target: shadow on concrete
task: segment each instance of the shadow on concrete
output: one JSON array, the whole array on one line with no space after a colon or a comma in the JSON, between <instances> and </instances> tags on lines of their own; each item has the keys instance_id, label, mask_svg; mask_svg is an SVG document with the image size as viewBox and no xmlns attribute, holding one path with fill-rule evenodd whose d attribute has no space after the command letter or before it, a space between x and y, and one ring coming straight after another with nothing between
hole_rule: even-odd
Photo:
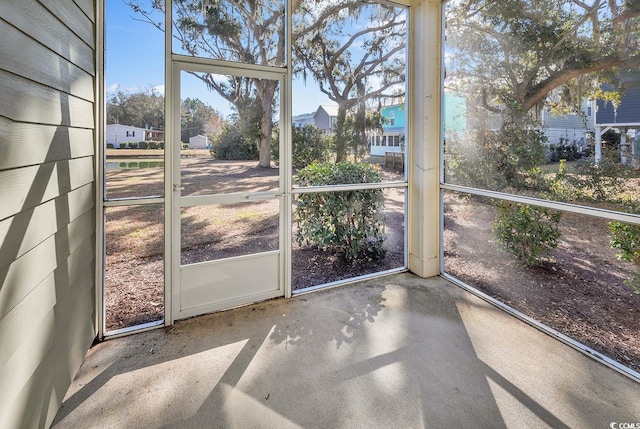
<instances>
[{"instance_id":1,"label":"shadow on concrete","mask_svg":"<svg viewBox=\"0 0 640 429\"><path fill-rule=\"evenodd\" d=\"M180 322L168 329L149 332L100 344L90 352L56 419L55 427L126 427L134 424L141 427L378 427L506 427L502 409L498 405L492 385L497 386L524 409L529 419L522 422L559 428L570 427L571 416L558 416L551 403L540 403L537 396L517 386L497 368L482 361L477 355L458 308L461 302L476 300L441 279L420 279L410 274L400 274L300 296L291 300L276 300ZM503 313L477 300L479 304L470 311L480 311L505 317ZM587 394L582 406L590 407ZM520 365L515 354L512 366ZM506 324L504 334L510 335Z\"/></svg>"}]
</instances>

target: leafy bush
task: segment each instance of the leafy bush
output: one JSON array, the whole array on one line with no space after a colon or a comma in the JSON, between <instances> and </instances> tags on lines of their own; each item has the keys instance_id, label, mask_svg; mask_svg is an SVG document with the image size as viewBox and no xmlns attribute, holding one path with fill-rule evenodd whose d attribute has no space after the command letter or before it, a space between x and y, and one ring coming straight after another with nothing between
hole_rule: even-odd
<instances>
[{"instance_id":1,"label":"leafy bush","mask_svg":"<svg viewBox=\"0 0 640 429\"><path fill-rule=\"evenodd\" d=\"M149 142L149 149L157 149L158 147L158 143L154 141L150 141L152 142Z\"/></svg>"},{"instance_id":2,"label":"leafy bush","mask_svg":"<svg viewBox=\"0 0 640 429\"><path fill-rule=\"evenodd\" d=\"M386 238L384 234L385 218L383 211L384 199L382 189L300 194L296 209L296 239L299 244L315 245L324 250L328 250L341 255L348 261L371 260L383 257L386 252L384 242ZM302 186L314 186L381 182L383 177L378 166L364 163L327 163L313 163L299 171L298 184Z\"/></svg>"},{"instance_id":3,"label":"leafy bush","mask_svg":"<svg viewBox=\"0 0 640 429\"><path fill-rule=\"evenodd\" d=\"M138 142L138 148L141 149L147 149L149 144L149 142L145 141L142 141Z\"/></svg>"},{"instance_id":4,"label":"leafy bush","mask_svg":"<svg viewBox=\"0 0 640 429\"><path fill-rule=\"evenodd\" d=\"M329 160L331 139L323 130L310 124L306 124L302 127L292 127L292 169L299 170L315 162L321 163ZM278 133L275 133L271 147L272 158L278 165L279 161L279 138Z\"/></svg>"},{"instance_id":5,"label":"leafy bush","mask_svg":"<svg viewBox=\"0 0 640 429\"><path fill-rule=\"evenodd\" d=\"M548 257L553 249L557 247L561 233L558 226L561 218L561 212L553 212L546 208L536 207L524 204L508 202L499 202L497 205L499 212L494 222L494 228L496 235L500 242L526 265L532 267L541 265Z\"/></svg>"},{"instance_id":6,"label":"leafy bush","mask_svg":"<svg viewBox=\"0 0 640 429\"><path fill-rule=\"evenodd\" d=\"M471 131L464 133L450 136L445 143L445 175L448 183L494 190L498 190L508 187L520 188L526 185L526 173L545 162L544 145L546 138L542 131L513 126L505 125L500 132L486 131Z\"/></svg>"},{"instance_id":7,"label":"leafy bush","mask_svg":"<svg viewBox=\"0 0 640 429\"><path fill-rule=\"evenodd\" d=\"M224 160L258 160L259 155L258 146L256 140L244 136L239 127L228 124L225 124L220 135L212 141L210 152L213 158Z\"/></svg>"},{"instance_id":8,"label":"leafy bush","mask_svg":"<svg viewBox=\"0 0 640 429\"><path fill-rule=\"evenodd\" d=\"M107 149L112 149L114 148L114 144L112 143L107 143L106 146Z\"/></svg>"},{"instance_id":9,"label":"leafy bush","mask_svg":"<svg viewBox=\"0 0 640 429\"><path fill-rule=\"evenodd\" d=\"M582 159L576 163L575 170L581 176L574 179L577 187L581 187L592 191L592 198L596 200L607 200L609 196L613 194L620 185L627 172L625 168L619 164L617 152L611 151L603 151L602 159L597 164L594 157Z\"/></svg>"},{"instance_id":10,"label":"leafy bush","mask_svg":"<svg viewBox=\"0 0 640 429\"><path fill-rule=\"evenodd\" d=\"M640 225L634 225L618 222L620 221L612 221L608 223L608 228L611 232L611 237L610 244L613 249L618 249L620 253L616 254L619 260L630 262L636 266L637 272L624 282L633 289L636 294L640 295ZM636 213L640 212L640 208L636 203L629 202L630 206L631 212Z\"/></svg>"},{"instance_id":11,"label":"leafy bush","mask_svg":"<svg viewBox=\"0 0 640 429\"><path fill-rule=\"evenodd\" d=\"M189 149L189 143L182 143L182 149L185 150Z\"/></svg>"},{"instance_id":12,"label":"leafy bush","mask_svg":"<svg viewBox=\"0 0 640 429\"><path fill-rule=\"evenodd\" d=\"M130 149L134 149L138 148L138 143L132 141L127 143L127 147Z\"/></svg>"},{"instance_id":13,"label":"leafy bush","mask_svg":"<svg viewBox=\"0 0 640 429\"><path fill-rule=\"evenodd\" d=\"M125 149L127 147L127 143L126 142L123 142L119 143L119 148L121 149Z\"/></svg>"}]
</instances>

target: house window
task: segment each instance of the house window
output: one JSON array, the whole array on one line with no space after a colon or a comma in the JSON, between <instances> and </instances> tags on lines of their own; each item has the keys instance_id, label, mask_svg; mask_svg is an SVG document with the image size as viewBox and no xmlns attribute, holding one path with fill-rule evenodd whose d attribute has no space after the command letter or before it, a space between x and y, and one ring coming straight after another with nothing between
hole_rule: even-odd
<instances>
[{"instance_id":1,"label":"house window","mask_svg":"<svg viewBox=\"0 0 640 429\"><path fill-rule=\"evenodd\" d=\"M390 114L389 120L389 124L390 126L394 126L395 124L395 111L391 111Z\"/></svg>"}]
</instances>

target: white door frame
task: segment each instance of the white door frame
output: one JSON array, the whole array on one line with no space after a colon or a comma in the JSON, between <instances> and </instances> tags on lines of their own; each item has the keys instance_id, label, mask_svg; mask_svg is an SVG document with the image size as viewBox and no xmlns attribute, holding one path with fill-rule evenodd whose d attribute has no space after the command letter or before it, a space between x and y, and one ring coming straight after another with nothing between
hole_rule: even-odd
<instances>
[{"instance_id":1,"label":"white door frame","mask_svg":"<svg viewBox=\"0 0 640 429\"><path fill-rule=\"evenodd\" d=\"M167 129L166 153L169 158L170 171L166 174L167 186L169 224L166 235L168 254L167 269L170 273L170 282L165 283L165 324L170 326L175 320L281 296L291 297L290 262L291 243L289 225L291 218L291 175L288 159L290 151L290 104L288 96L288 68L275 69L270 67L233 64L221 61L173 55L167 105L170 116ZM280 142L279 189L275 191L253 193L188 197L181 197L180 144L173 144L180 141L180 74L184 71L190 71L276 80L280 83ZM197 264L187 267L181 267L181 247L180 222L181 208L193 205L268 200L277 198L280 202L280 229L279 250L267 253ZM242 274L245 270L247 264L253 264L258 268L264 268L273 263L277 264L277 272L271 274L277 276L278 289L264 290L256 290L243 297L229 297L220 302L187 308L183 308L183 284L186 278L194 290L199 283L207 281L207 270L216 268L234 278L239 282L243 282ZM250 284L250 278L245 278L245 284Z\"/></svg>"}]
</instances>

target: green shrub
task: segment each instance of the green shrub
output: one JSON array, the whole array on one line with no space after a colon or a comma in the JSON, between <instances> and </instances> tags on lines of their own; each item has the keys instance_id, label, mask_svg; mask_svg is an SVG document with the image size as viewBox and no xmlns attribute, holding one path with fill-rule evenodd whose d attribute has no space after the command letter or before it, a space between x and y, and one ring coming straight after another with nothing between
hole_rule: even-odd
<instances>
[{"instance_id":1,"label":"green shrub","mask_svg":"<svg viewBox=\"0 0 640 429\"><path fill-rule=\"evenodd\" d=\"M259 154L257 143L255 139L245 137L238 127L226 124L223 127L222 133L213 140L210 150L211 155L216 159L225 160L258 160Z\"/></svg>"},{"instance_id":2,"label":"green shrub","mask_svg":"<svg viewBox=\"0 0 640 429\"><path fill-rule=\"evenodd\" d=\"M147 149L149 144L149 142L145 141L142 141L138 142L138 148L141 149Z\"/></svg>"},{"instance_id":3,"label":"green shrub","mask_svg":"<svg viewBox=\"0 0 640 429\"><path fill-rule=\"evenodd\" d=\"M112 149L114 148L114 144L112 143L107 143L106 146L107 149Z\"/></svg>"},{"instance_id":4,"label":"green shrub","mask_svg":"<svg viewBox=\"0 0 640 429\"><path fill-rule=\"evenodd\" d=\"M627 172L625 168L620 165L617 152L611 151L603 150L603 155L601 160L597 164L594 157L586 158L579 160L574 168L579 175L573 179L576 183L576 187L580 187L592 191L592 198L599 201L607 200L611 195L615 194Z\"/></svg>"},{"instance_id":5,"label":"green shrub","mask_svg":"<svg viewBox=\"0 0 640 429\"><path fill-rule=\"evenodd\" d=\"M127 147L127 143L126 142L123 142L119 143L119 148L121 149L125 149Z\"/></svg>"},{"instance_id":6,"label":"green shrub","mask_svg":"<svg viewBox=\"0 0 640 429\"><path fill-rule=\"evenodd\" d=\"M160 141L159 143L158 141L158 148L160 149L164 149L165 147L165 143L164 141Z\"/></svg>"},{"instance_id":7,"label":"green shrub","mask_svg":"<svg viewBox=\"0 0 640 429\"><path fill-rule=\"evenodd\" d=\"M636 294L640 295L640 225L634 225L618 222L620 221L612 221L608 223L608 228L611 233L611 238L610 243L612 248L620 250L617 255L618 259L634 264L636 267L636 273L632 275L629 279L625 280L625 284L632 288ZM638 213L640 208L636 203L628 202L630 211L634 213Z\"/></svg>"},{"instance_id":8,"label":"green shrub","mask_svg":"<svg viewBox=\"0 0 640 429\"><path fill-rule=\"evenodd\" d=\"M497 205L499 212L494 222L494 229L498 240L527 266L539 266L547 259L553 249L557 247L561 233L558 226L561 218L561 213L552 211L546 208L536 207L524 204L500 201Z\"/></svg>"},{"instance_id":9,"label":"green shrub","mask_svg":"<svg viewBox=\"0 0 640 429\"><path fill-rule=\"evenodd\" d=\"M545 162L544 146L546 139L542 131L530 128L537 125L533 123L518 126L505 124L500 131L469 131L463 134L453 134L445 141L445 178L448 183L494 190L498 190L508 187L522 188L526 186L527 173Z\"/></svg>"},{"instance_id":10,"label":"green shrub","mask_svg":"<svg viewBox=\"0 0 640 429\"><path fill-rule=\"evenodd\" d=\"M136 149L138 147L138 143L132 141L127 143L127 147L130 149Z\"/></svg>"},{"instance_id":11,"label":"green shrub","mask_svg":"<svg viewBox=\"0 0 640 429\"><path fill-rule=\"evenodd\" d=\"M330 251L343 256L347 261L368 260L384 257L386 251L384 244L386 238L384 234L385 218L383 211L384 199L382 189L300 194L296 210L296 239L299 245L315 245L321 249ZM362 163L355 164L343 162L335 163L314 163L300 170L298 176L298 184L302 186L314 186L381 182L383 177L378 166Z\"/></svg>"},{"instance_id":12,"label":"green shrub","mask_svg":"<svg viewBox=\"0 0 640 429\"><path fill-rule=\"evenodd\" d=\"M151 149L157 149L158 147L158 143L154 141L150 141L152 142L149 142L149 144L148 148Z\"/></svg>"},{"instance_id":13,"label":"green shrub","mask_svg":"<svg viewBox=\"0 0 640 429\"><path fill-rule=\"evenodd\" d=\"M182 149L185 150L189 149L189 143L182 143Z\"/></svg>"},{"instance_id":14,"label":"green shrub","mask_svg":"<svg viewBox=\"0 0 640 429\"><path fill-rule=\"evenodd\" d=\"M321 163L329 160L331 139L323 130L310 124L306 124L302 127L292 127L292 169L299 170L315 162ZM272 140L271 150L272 158L277 165L279 162L279 136L276 131Z\"/></svg>"}]
</instances>

